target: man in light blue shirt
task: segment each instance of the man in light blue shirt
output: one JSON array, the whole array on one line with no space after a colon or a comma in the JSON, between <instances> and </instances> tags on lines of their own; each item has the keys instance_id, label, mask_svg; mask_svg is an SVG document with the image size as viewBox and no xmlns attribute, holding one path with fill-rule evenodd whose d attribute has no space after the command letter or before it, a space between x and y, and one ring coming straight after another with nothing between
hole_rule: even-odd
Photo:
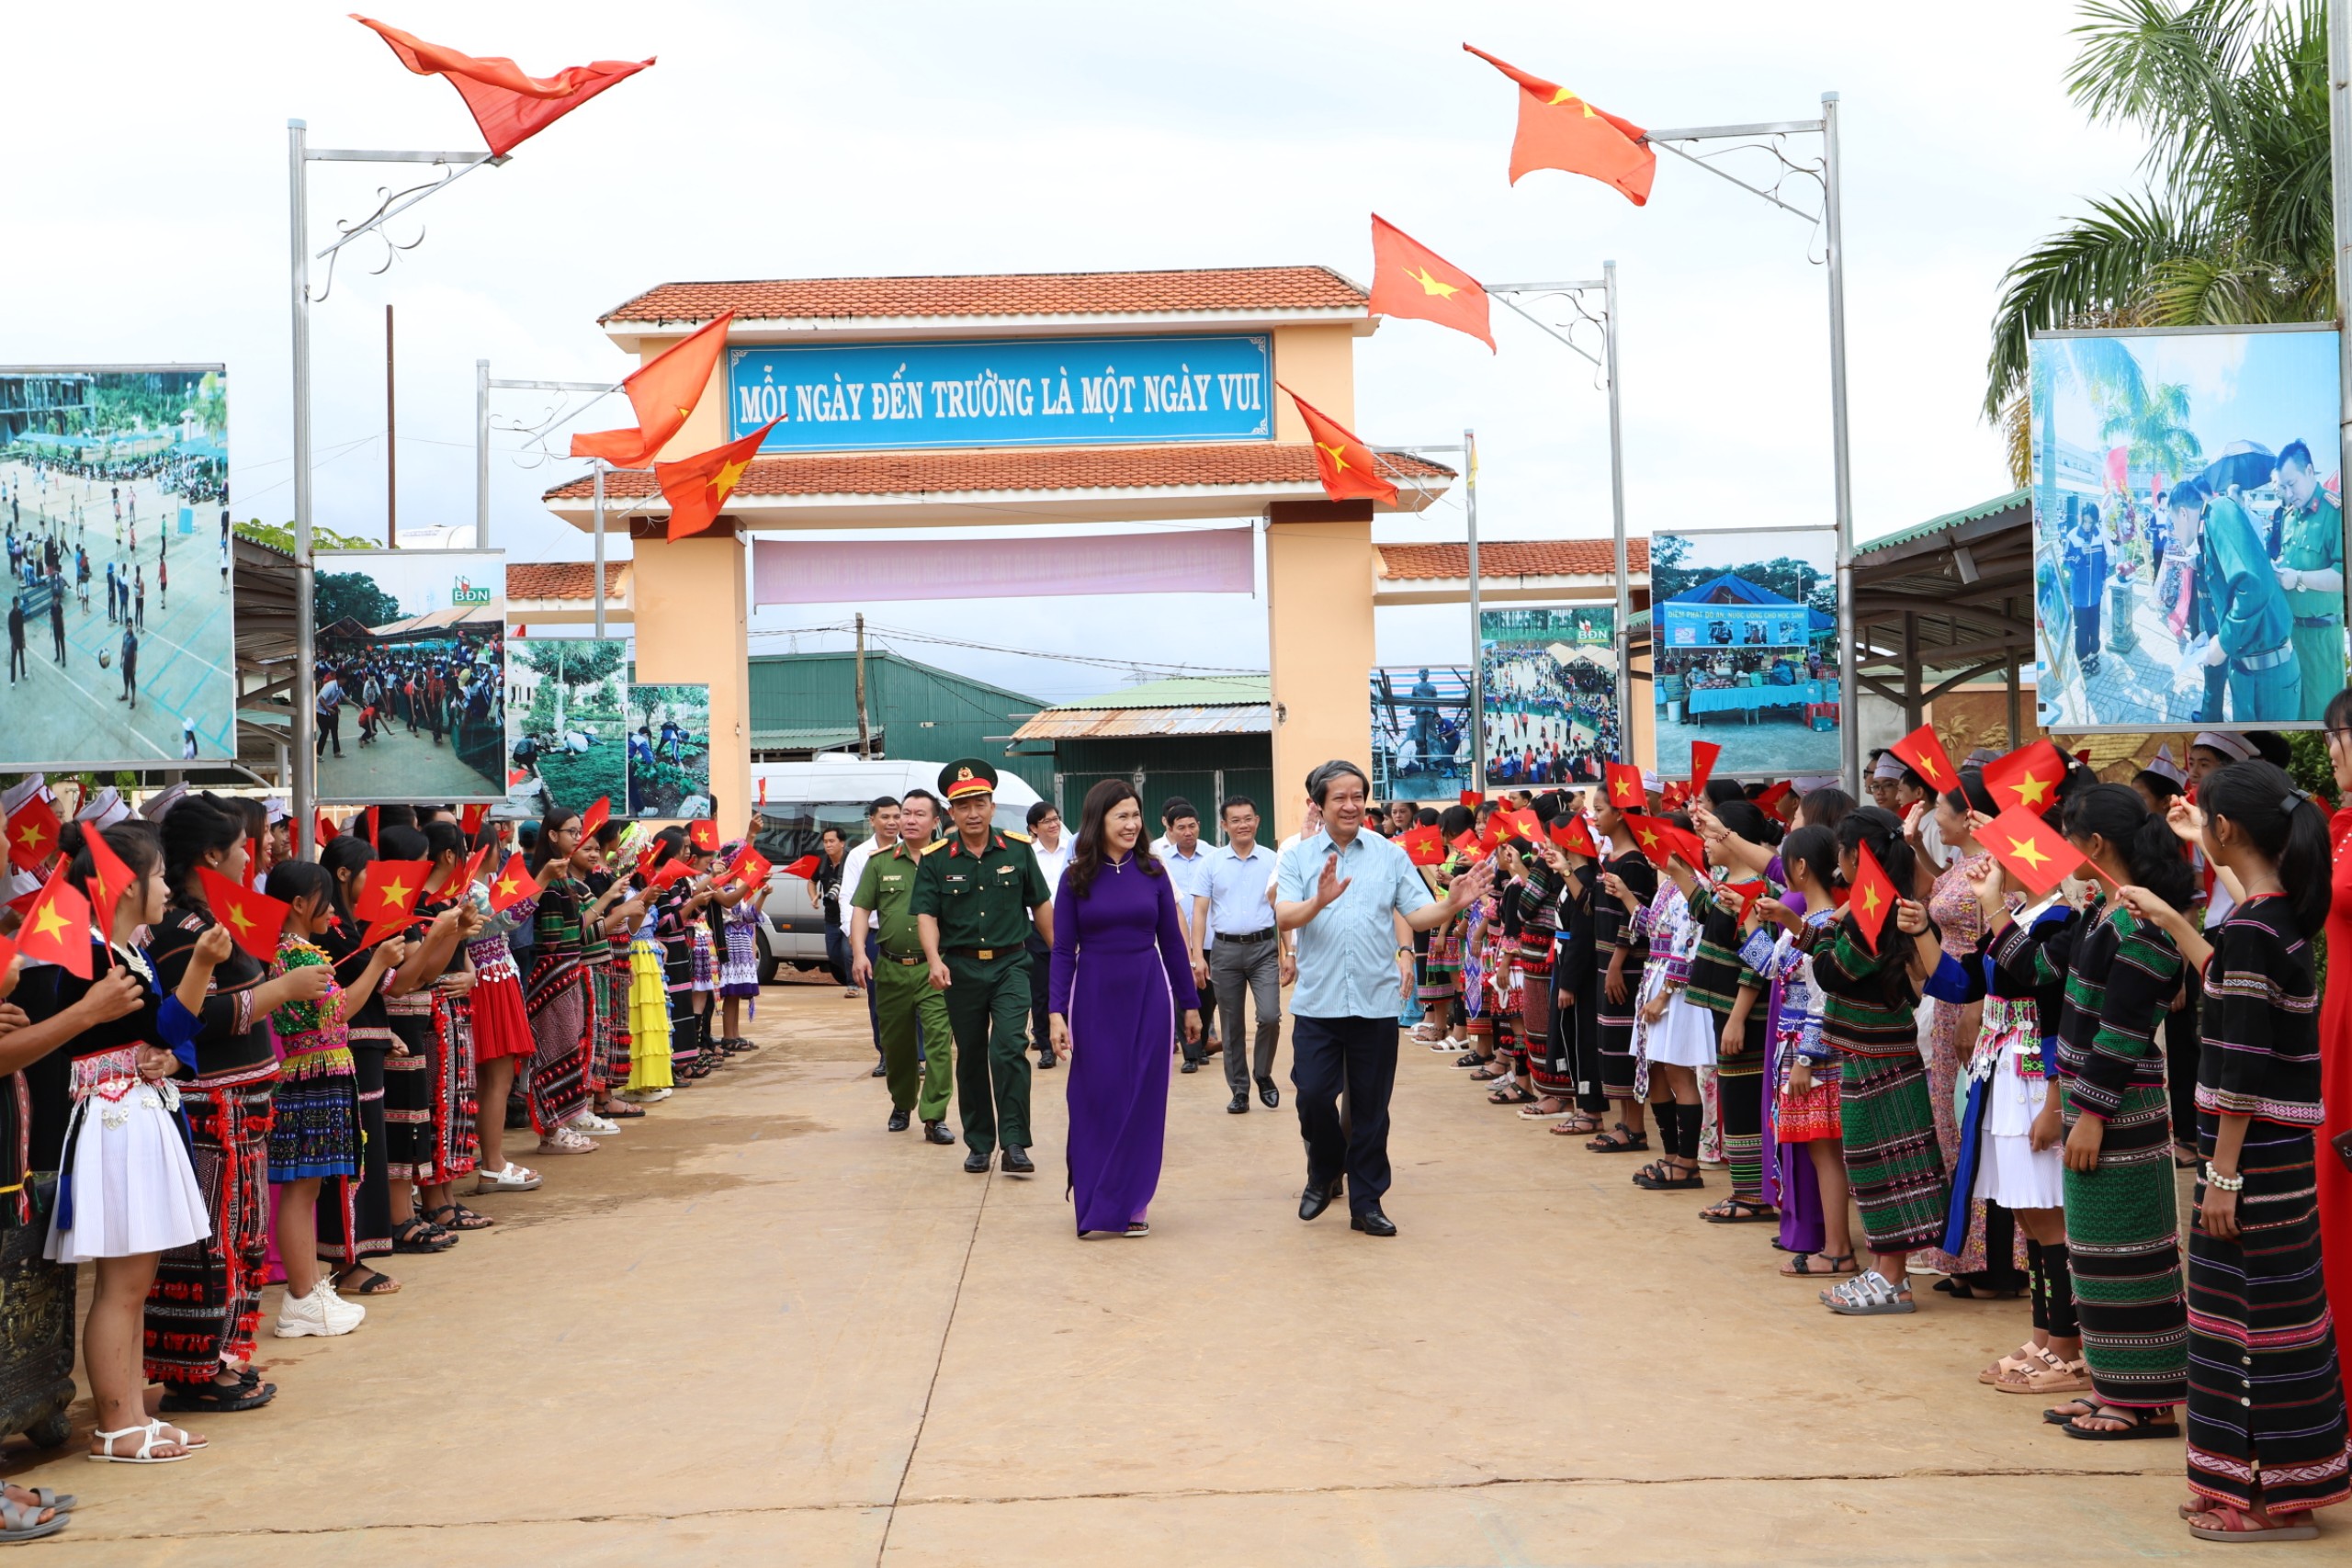
<instances>
[{"instance_id":1,"label":"man in light blue shirt","mask_svg":"<svg viewBox=\"0 0 2352 1568\"><path fill-rule=\"evenodd\" d=\"M1322 812L1324 828L1284 852L1278 870L1276 919L1280 930L1298 931L1297 986L1294 994L1293 1077L1302 1131L1308 1151L1308 1173L1298 1213L1312 1221L1327 1207L1344 1169L1353 1228L1379 1237L1396 1234L1380 1204L1391 1180L1386 1145L1401 1002L1395 921L1400 917L1411 930L1431 930L1485 895L1492 882L1492 863L1483 862L1454 879L1444 900L1435 900L1402 847L1363 829L1369 779L1354 763L1329 761L1308 774L1306 793ZM1351 1110L1344 1133L1337 1103L1343 1085Z\"/></svg>"},{"instance_id":2,"label":"man in light blue shirt","mask_svg":"<svg viewBox=\"0 0 2352 1568\"><path fill-rule=\"evenodd\" d=\"M1181 1072L1193 1074L1205 1063L1215 1044L1215 994L1207 987L1201 950L1212 945L1211 939L1198 930L1193 918L1194 900L1201 891L1208 850L1200 843L1201 824L1196 807L1182 796L1170 799L1163 807L1164 840L1153 845L1153 852L1171 877L1177 908L1194 957L1194 980L1200 991L1201 1031L1198 1041L1182 1041L1184 1057Z\"/></svg>"},{"instance_id":3,"label":"man in light blue shirt","mask_svg":"<svg viewBox=\"0 0 2352 1568\"><path fill-rule=\"evenodd\" d=\"M1258 816L1254 801L1234 795L1219 804L1227 842L1208 851L1190 914L1196 984L1204 975L1212 980L1227 1026L1236 1036L1223 1055L1233 1114L1248 1112L1252 1077L1263 1104L1278 1109L1281 1096L1272 1077L1281 1019L1280 986L1288 978L1287 963L1265 892L1276 862L1273 852L1256 841ZM1243 1000L1245 987L1255 1006L1255 1034L1249 1051L1243 1049ZM1202 942L1214 942L1205 957L1197 948Z\"/></svg>"}]
</instances>

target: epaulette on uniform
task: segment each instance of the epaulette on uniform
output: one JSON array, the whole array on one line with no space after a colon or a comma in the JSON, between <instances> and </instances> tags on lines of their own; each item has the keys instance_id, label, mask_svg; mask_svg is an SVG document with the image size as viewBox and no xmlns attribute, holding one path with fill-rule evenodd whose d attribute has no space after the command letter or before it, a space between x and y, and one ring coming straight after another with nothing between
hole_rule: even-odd
<instances>
[{"instance_id":1,"label":"epaulette on uniform","mask_svg":"<svg viewBox=\"0 0 2352 1568\"><path fill-rule=\"evenodd\" d=\"M921 855L926 856L946 848L956 840L948 838L934 840L921 851Z\"/></svg>"},{"instance_id":2,"label":"epaulette on uniform","mask_svg":"<svg viewBox=\"0 0 2352 1568\"><path fill-rule=\"evenodd\" d=\"M1017 830L1004 829L1001 836L1010 840L1024 843L1032 843L1033 840L1031 835Z\"/></svg>"}]
</instances>

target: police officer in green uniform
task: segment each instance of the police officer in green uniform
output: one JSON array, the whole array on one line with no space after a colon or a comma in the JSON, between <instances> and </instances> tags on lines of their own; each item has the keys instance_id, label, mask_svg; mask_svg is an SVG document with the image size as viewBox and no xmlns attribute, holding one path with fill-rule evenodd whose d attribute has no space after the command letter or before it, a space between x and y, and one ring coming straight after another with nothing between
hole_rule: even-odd
<instances>
[{"instance_id":1,"label":"police officer in green uniform","mask_svg":"<svg viewBox=\"0 0 2352 1568\"><path fill-rule=\"evenodd\" d=\"M2177 536L2196 542L2196 597L2199 629L2207 639L2202 657L2208 670L2225 671L2229 723L2294 722L2301 714L2301 682L2287 596L2263 543L2240 502L2233 496L2208 496L2200 481L2189 480L2176 488L2171 496Z\"/></svg>"},{"instance_id":2,"label":"police officer in green uniform","mask_svg":"<svg viewBox=\"0 0 2352 1568\"><path fill-rule=\"evenodd\" d=\"M944 996L932 986L912 901L922 852L931 846L926 829L924 841L917 846L902 839L867 859L853 897L852 967L854 983L874 987L888 1085L894 1108L888 1125L892 1133L907 1129L910 1112L920 1110L926 1142L944 1145L956 1141L943 1124L951 1092L950 1026ZM877 953L869 965L863 936L869 916L876 921ZM922 1059L918 1100L918 1055Z\"/></svg>"},{"instance_id":3,"label":"police officer in green uniform","mask_svg":"<svg viewBox=\"0 0 2352 1568\"><path fill-rule=\"evenodd\" d=\"M1051 946L1051 895L1026 835L992 828L996 773L985 760L965 759L943 768L939 784L957 831L922 853L911 903L932 987L944 992L956 1046L956 1098L968 1154L963 1168L976 1174L989 1170L992 1152L1001 1146L1003 1171L1023 1177L1034 1174L1029 1121L1030 1066L1027 1056L1031 959L1023 942L1030 929Z\"/></svg>"},{"instance_id":4,"label":"police officer in green uniform","mask_svg":"<svg viewBox=\"0 0 2352 1568\"><path fill-rule=\"evenodd\" d=\"M2276 480L2284 499L2280 547L2277 558L2277 574L2293 616L2292 637L2301 681L2301 718L2315 722L2323 719L2327 703L2346 685L2346 652L2343 624L2344 591L2343 519L2340 505L2322 489L2307 444L2296 439L2280 450Z\"/></svg>"}]
</instances>

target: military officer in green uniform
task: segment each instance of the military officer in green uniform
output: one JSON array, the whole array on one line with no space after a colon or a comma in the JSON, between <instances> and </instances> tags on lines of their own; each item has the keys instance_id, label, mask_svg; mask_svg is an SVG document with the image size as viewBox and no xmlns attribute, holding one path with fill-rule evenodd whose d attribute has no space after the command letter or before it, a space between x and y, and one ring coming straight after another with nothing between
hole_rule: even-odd
<instances>
[{"instance_id":1,"label":"military officer in green uniform","mask_svg":"<svg viewBox=\"0 0 2352 1568\"><path fill-rule=\"evenodd\" d=\"M2346 685L2346 652L2343 624L2344 587L2343 519L2340 505L2322 489L2307 444L2296 439L2280 450L2276 481L2284 498L2280 547L2277 559L2277 574L2293 616L2292 638L2301 682L2301 718L2315 722L2323 719L2327 703Z\"/></svg>"},{"instance_id":2,"label":"military officer in green uniform","mask_svg":"<svg viewBox=\"0 0 2352 1568\"><path fill-rule=\"evenodd\" d=\"M950 1028L945 996L932 986L912 901L922 852L932 844L927 826L917 843L902 839L867 859L853 897L852 966L854 983L873 986L888 1084L893 1107L888 1131L905 1131L911 1112L919 1111L927 1142L944 1145L956 1141L943 1125L951 1090ZM865 939L869 918L876 922L877 941L875 961L869 965ZM921 802L927 822L931 803L925 795ZM922 1062L918 1099L918 1058Z\"/></svg>"},{"instance_id":3,"label":"military officer in green uniform","mask_svg":"<svg viewBox=\"0 0 2352 1568\"><path fill-rule=\"evenodd\" d=\"M2295 722L2301 715L2301 684L2288 598L2263 543L2240 502L2233 496L2211 496L2199 480L2177 485L2170 496L2177 539L2196 548L2195 592L2199 628L2205 640L2201 659L2208 669L2225 671L2228 723Z\"/></svg>"},{"instance_id":4,"label":"military officer in green uniform","mask_svg":"<svg viewBox=\"0 0 2352 1568\"><path fill-rule=\"evenodd\" d=\"M986 761L967 758L943 768L939 783L956 831L922 854L912 900L931 986L944 993L956 1048L956 1098L968 1154L963 1168L975 1174L988 1171L993 1151L1001 1146L1003 1171L1019 1177L1035 1174L1030 1156L1030 1065L1027 1057L1031 961L1023 942L1030 930L1051 946L1051 895L1026 835L992 828L996 772Z\"/></svg>"}]
</instances>

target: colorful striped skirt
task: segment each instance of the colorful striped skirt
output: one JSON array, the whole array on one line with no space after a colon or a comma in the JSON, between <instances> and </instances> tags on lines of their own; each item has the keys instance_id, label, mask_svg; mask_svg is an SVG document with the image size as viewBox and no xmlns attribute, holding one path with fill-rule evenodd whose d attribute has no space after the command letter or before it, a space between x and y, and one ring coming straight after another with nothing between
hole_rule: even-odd
<instances>
[{"instance_id":1,"label":"colorful striped skirt","mask_svg":"<svg viewBox=\"0 0 2352 1568\"><path fill-rule=\"evenodd\" d=\"M586 1076L590 1051L591 999L587 976L576 967L532 995L531 1024L537 1045L529 1066L526 1097L532 1126L543 1138L589 1107L592 1100Z\"/></svg>"},{"instance_id":2,"label":"colorful striped skirt","mask_svg":"<svg viewBox=\"0 0 2352 1568\"><path fill-rule=\"evenodd\" d=\"M724 924L725 948L720 961L718 991L722 998L756 998L760 993L758 945L753 922L736 919L731 910Z\"/></svg>"},{"instance_id":3,"label":"colorful striped skirt","mask_svg":"<svg viewBox=\"0 0 2352 1568\"><path fill-rule=\"evenodd\" d=\"M1847 1054L1841 1056L1838 1092L1844 1160L1869 1249L1879 1254L1901 1253L1931 1247L1942 1233L1948 1203L1948 1180L1937 1140L1925 1066L1917 1055L1879 1056Z\"/></svg>"},{"instance_id":4,"label":"colorful striped skirt","mask_svg":"<svg viewBox=\"0 0 2352 1568\"><path fill-rule=\"evenodd\" d=\"M432 1128L436 1181L445 1182L474 1173L480 1165L478 1072L469 994L437 999L434 1018L437 1042Z\"/></svg>"},{"instance_id":5,"label":"colorful striped skirt","mask_svg":"<svg viewBox=\"0 0 2352 1568\"><path fill-rule=\"evenodd\" d=\"M1723 1149L1734 1194L1759 1201L1762 1190L1762 1140L1766 1069L1764 1010L1760 1005L1751 1010L1743 1038L1743 1049L1738 1055L1718 1055L1713 1079Z\"/></svg>"},{"instance_id":6,"label":"colorful striped skirt","mask_svg":"<svg viewBox=\"0 0 2352 1568\"><path fill-rule=\"evenodd\" d=\"M438 1043L429 989L384 998L390 1027L400 1047L386 1057L384 1112L387 1138L387 1173L390 1181L436 1182L433 1120L435 1087L439 1068L435 1057Z\"/></svg>"},{"instance_id":7,"label":"colorful striped skirt","mask_svg":"<svg viewBox=\"0 0 2352 1568\"><path fill-rule=\"evenodd\" d=\"M2346 1423L2337 1349L2325 1295L2316 1201L2313 1131L2256 1119L2249 1123L2238 1165L2246 1185L2237 1197L2238 1239L2222 1240L2191 1230L2188 1269L2188 1481L2192 1491L2244 1510L2259 1504L2274 1514L2290 1514L2346 1500ZM2199 1115L2200 1153L2212 1156L2218 1118L2207 1111Z\"/></svg>"},{"instance_id":8,"label":"colorful striped skirt","mask_svg":"<svg viewBox=\"0 0 2352 1568\"><path fill-rule=\"evenodd\" d=\"M268 1175L273 1181L357 1176L360 1153L359 1111L355 1063L348 1047L338 1046L287 1055L274 1099L268 1145Z\"/></svg>"},{"instance_id":9,"label":"colorful striped skirt","mask_svg":"<svg viewBox=\"0 0 2352 1568\"><path fill-rule=\"evenodd\" d=\"M1629 953L1623 970L1624 1001L1611 1001L1607 995L1607 960L1598 962L1589 983L1596 1008L1599 1055L1602 1089L1611 1100L1623 1100L1640 1098L1644 1076L1634 1055L1636 1024L1645 952Z\"/></svg>"},{"instance_id":10,"label":"colorful striped skirt","mask_svg":"<svg viewBox=\"0 0 2352 1568\"><path fill-rule=\"evenodd\" d=\"M358 1139L356 1176L329 1179L322 1187L317 1209L318 1257L343 1268L359 1263L364 1258L391 1251L388 1143L384 1111L386 1062L390 1033L376 1028L352 1031Z\"/></svg>"},{"instance_id":11,"label":"colorful striped skirt","mask_svg":"<svg viewBox=\"0 0 2352 1568\"><path fill-rule=\"evenodd\" d=\"M224 1369L248 1363L254 1352L267 1262L270 1219L267 1158L276 1061L237 1082L198 1080L179 1088L196 1178L209 1213L213 1232L198 1242L162 1253L144 1311L144 1366L148 1379L183 1385L210 1382Z\"/></svg>"},{"instance_id":12,"label":"colorful striped skirt","mask_svg":"<svg viewBox=\"0 0 2352 1568\"><path fill-rule=\"evenodd\" d=\"M1459 920L1451 920L1430 934L1417 991L1417 998L1427 1005L1452 999L1458 992L1458 977L1461 957L1461 924Z\"/></svg>"},{"instance_id":13,"label":"colorful striped skirt","mask_svg":"<svg viewBox=\"0 0 2352 1568\"><path fill-rule=\"evenodd\" d=\"M2098 1167L2090 1172L2064 1171L2064 1205L2069 1257L2086 1360L2098 1400L2120 1407L2163 1408L2187 1398L2188 1335L2166 1096L2162 1087L2136 1086L2126 1089L2117 1114L2107 1120ZM2070 1084L2063 1097L2064 1123L2070 1132L2077 1117Z\"/></svg>"}]
</instances>

